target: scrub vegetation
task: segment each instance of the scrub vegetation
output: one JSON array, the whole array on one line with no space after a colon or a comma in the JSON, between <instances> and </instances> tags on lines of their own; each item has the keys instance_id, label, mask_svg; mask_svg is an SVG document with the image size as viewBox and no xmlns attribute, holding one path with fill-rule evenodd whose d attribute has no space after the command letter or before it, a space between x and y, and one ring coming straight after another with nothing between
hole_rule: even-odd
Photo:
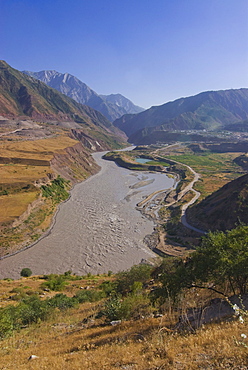
<instances>
[{"instance_id":1,"label":"scrub vegetation","mask_svg":"<svg viewBox=\"0 0 248 370\"><path fill-rule=\"evenodd\" d=\"M192 369L205 368L226 369L247 367L247 335L248 325L246 309L243 304L248 285L248 226L240 226L230 231L210 233L204 237L200 246L186 258L170 257L164 258L155 266L140 264L120 273L114 274L77 276L68 271L61 275L32 276L18 280L5 279L0 282L0 309L1 367L9 369L19 368L32 369L40 369L48 366L54 369L67 368L68 364L73 368L116 369L130 368L137 369ZM189 316L201 308L202 312L221 299L233 308L232 312L220 321L217 314L212 321L202 326L195 326ZM239 306L231 303L233 293L242 297ZM188 317L183 326L179 317ZM31 355L38 356L29 361Z\"/></svg>"}]
</instances>

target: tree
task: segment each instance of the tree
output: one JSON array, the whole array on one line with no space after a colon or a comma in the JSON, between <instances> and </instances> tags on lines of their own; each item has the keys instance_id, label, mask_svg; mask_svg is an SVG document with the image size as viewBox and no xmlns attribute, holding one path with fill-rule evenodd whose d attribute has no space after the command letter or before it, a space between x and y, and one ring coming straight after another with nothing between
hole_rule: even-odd
<instances>
[{"instance_id":1,"label":"tree","mask_svg":"<svg viewBox=\"0 0 248 370\"><path fill-rule=\"evenodd\" d=\"M23 268L21 271L20 275L23 277L28 277L32 275L32 272L30 268Z\"/></svg>"},{"instance_id":2,"label":"tree","mask_svg":"<svg viewBox=\"0 0 248 370\"><path fill-rule=\"evenodd\" d=\"M241 225L227 232L211 232L203 238L201 244L186 260L175 258L167 258L160 267L161 271L159 279L162 284L156 295L162 297L170 297L174 299L186 288L191 288L195 287L209 289L226 296L232 292L234 294L244 294L247 292L248 280L248 226Z\"/></svg>"},{"instance_id":3,"label":"tree","mask_svg":"<svg viewBox=\"0 0 248 370\"><path fill-rule=\"evenodd\" d=\"M117 273L117 284L116 291L121 294L124 295L132 291L134 282L139 282L143 284L149 280L151 276L151 270L152 270L151 266L145 264L141 264L139 265L135 265L130 268L130 270L125 271Z\"/></svg>"},{"instance_id":4,"label":"tree","mask_svg":"<svg viewBox=\"0 0 248 370\"><path fill-rule=\"evenodd\" d=\"M202 282L203 283L212 282L224 290L224 285L235 294L244 294L247 292L248 276L248 226L241 225L227 232L211 232L205 237L204 237L200 246L192 255L186 267L190 272L192 283Z\"/></svg>"}]
</instances>

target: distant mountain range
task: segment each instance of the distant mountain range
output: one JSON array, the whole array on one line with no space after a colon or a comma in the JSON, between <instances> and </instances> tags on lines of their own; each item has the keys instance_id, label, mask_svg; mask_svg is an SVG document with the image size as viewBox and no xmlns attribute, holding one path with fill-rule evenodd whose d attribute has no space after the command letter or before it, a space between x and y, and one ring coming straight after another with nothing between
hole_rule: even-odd
<instances>
[{"instance_id":1,"label":"distant mountain range","mask_svg":"<svg viewBox=\"0 0 248 370\"><path fill-rule=\"evenodd\" d=\"M223 230L223 231L231 229L242 223L248 224L248 214L247 210L248 204L248 173L228 183L218 190L210 195L199 203L187 209L187 218L190 224L207 231Z\"/></svg>"},{"instance_id":2,"label":"distant mountain range","mask_svg":"<svg viewBox=\"0 0 248 370\"><path fill-rule=\"evenodd\" d=\"M100 112L111 122L125 114L130 113L138 113L143 111L144 109L133 104L131 101L120 94L103 95L99 95L84 83L74 76L68 73L63 74L53 70L43 70L45 71L36 72L24 71L22 72L45 83L49 86L57 90L73 99L79 103L87 105Z\"/></svg>"},{"instance_id":3,"label":"distant mountain range","mask_svg":"<svg viewBox=\"0 0 248 370\"><path fill-rule=\"evenodd\" d=\"M10 67L5 61L0 61L0 115L9 118L24 116L43 121L57 121L61 124L64 121L77 123L79 128L83 129L86 134L93 134L98 137L100 135L104 136L107 141L109 135L118 140L124 135L103 115L98 111L86 105L83 105L55 90L49 87L44 83L36 79Z\"/></svg>"},{"instance_id":4,"label":"distant mountain range","mask_svg":"<svg viewBox=\"0 0 248 370\"><path fill-rule=\"evenodd\" d=\"M216 131L228 128L234 129L235 124L240 124L236 127L241 127L246 130L247 125L246 121L248 118L248 89L242 87L242 89L219 91L214 91L204 92L192 97L182 98L159 106L155 106L136 115L125 115L114 121L114 125L119 128L127 134L130 142L137 144L152 143L166 140L166 131L185 130L207 130Z\"/></svg>"}]
</instances>

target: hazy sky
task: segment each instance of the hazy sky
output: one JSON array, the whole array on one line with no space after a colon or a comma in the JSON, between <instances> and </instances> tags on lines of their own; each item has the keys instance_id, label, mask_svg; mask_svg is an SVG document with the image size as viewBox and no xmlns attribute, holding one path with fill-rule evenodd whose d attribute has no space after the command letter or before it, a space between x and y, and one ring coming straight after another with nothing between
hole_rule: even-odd
<instances>
[{"instance_id":1,"label":"hazy sky","mask_svg":"<svg viewBox=\"0 0 248 370\"><path fill-rule=\"evenodd\" d=\"M248 87L248 0L94 0L0 0L0 44L1 58L18 70L38 71L52 69L62 73L68 72L83 81L99 94L121 93L136 104L146 108L185 96L193 95L203 91Z\"/></svg>"}]
</instances>

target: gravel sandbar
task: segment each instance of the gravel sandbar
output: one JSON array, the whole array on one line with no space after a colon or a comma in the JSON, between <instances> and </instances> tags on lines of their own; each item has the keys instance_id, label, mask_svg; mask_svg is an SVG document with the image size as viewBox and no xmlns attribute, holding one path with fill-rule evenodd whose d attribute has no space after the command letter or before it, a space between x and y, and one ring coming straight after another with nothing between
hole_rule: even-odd
<instances>
[{"instance_id":1,"label":"gravel sandbar","mask_svg":"<svg viewBox=\"0 0 248 370\"><path fill-rule=\"evenodd\" d=\"M145 173L132 171L117 166L114 162L106 161L101 158L104 153L94 153L93 156L101 168L100 172L75 186L68 201L60 205L55 222L49 234L30 248L0 261L0 278L19 278L21 269L28 266L34 274L63 273L71 269L73 273L81 275L89 273L96 274L111 271L115 272L129 268L134 264L140 263L142 259L148 259L155 254L146 246L143 240L145 236L152 233L154 228L153 222L144 217L135 207L146 196L157 190L172 187L174 180L161 173ZM135 185L143 181L145 185L135 190Z\"/></svg>"}]
</instances>

